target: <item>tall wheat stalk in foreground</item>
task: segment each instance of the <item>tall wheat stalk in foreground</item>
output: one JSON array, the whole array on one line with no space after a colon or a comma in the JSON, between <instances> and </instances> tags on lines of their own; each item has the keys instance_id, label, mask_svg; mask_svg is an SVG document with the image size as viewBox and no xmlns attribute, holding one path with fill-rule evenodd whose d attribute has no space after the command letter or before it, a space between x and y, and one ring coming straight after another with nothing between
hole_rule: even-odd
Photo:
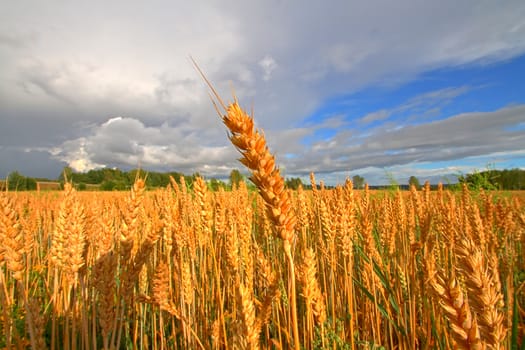
<instances>
[{"instance_id":1,"label":"tall wheat stalk in foreground","mask_svg":"<svg viewBox=\"0 0 525 350\"><path fill-rule=\"evenodd\" d=\"M283 248L289 264L289 276L288 280L290 291L290 301L293 329L294 345L296 349L300 349L297 315L294 260L292 253L292 245L294 237L294 228L297 220L289 194L285 189L284 179L280 174L280 170L276 167L275 158L270 152L263 134L255 128L253 118L241 108L236 98L227 107L195 62L196 67L217 99L222 111L214 104L224 123L231 133L229 138L232 143L242 155L240 162L253 172L250 179L256 186L265 202L268 216L272 222L275 233L283 242Z\"/></svg>"}]
</instances>

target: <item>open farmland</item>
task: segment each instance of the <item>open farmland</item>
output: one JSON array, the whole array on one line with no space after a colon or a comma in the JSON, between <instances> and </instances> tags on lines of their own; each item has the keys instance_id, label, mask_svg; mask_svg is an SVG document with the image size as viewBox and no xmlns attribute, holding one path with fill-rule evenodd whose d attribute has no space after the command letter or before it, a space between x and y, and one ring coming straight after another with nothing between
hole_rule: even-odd
<instances>
[{"instance_id":1,"label":"open farmland","mask_svg":"<svg viewBox=\"0 0 525 350\"><path fill-rule=\"evenodd\" d=\"M525 263L523 257L525 214L521 198L482 193L438 191L378 192L371 196L368 191L353 191L351 182L330 191L317 184L312 191L291 192L291 211L296 223L290 249L295 268L292 276L284 248L260 194L249 192L244 184L230 192L210 192L201 178L190 189L173 181L169 188L145 192L143 181L138 178L131 192L77 192L68 185L63 192L27 193L4 193L0 195L1 325L0 346L22 349L29 344L38 349L181 348L187 349L292 348L295 325L303 348L453 348L508 348L523 341ZM296 280L296 326L293 315L290 278Z\"/></svg>"}]
</instances>

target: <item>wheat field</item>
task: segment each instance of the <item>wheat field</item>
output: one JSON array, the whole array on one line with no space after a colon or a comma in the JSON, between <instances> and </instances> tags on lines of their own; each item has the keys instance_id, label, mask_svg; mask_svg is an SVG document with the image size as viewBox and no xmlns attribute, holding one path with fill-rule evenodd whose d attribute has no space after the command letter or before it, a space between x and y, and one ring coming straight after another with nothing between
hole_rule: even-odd
<instances>
[{"instance_id":1,"label":"wheat field","mask_svg":"<svg viewBox=\"0 0 525 350\"><path fill-rule=\"evenodd\" d=\"M253 120L235 103L223 107L223 120L258 191L250 192L244 182L230 191L211 192L201 177L189 188L182 179L173 179L167 188L146 190L144 178L137 178L130 192L77 192L69 182L61 192L0 193L0 348L15 349L451 349L516 349L524 347L525 263L525 212L521 198L480 191L431 189L428 183L423 189L382 191L354 190L350 181L328 190L311 175L312 190L287 190L262 133L254 129Z\"/></svg>"}]
</instances>

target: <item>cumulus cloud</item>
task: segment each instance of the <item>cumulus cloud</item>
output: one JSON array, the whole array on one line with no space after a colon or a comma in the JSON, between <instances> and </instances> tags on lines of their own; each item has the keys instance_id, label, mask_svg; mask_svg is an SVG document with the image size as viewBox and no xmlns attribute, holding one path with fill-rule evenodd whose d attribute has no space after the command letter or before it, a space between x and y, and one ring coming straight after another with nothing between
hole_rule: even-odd
<instances>
[{"instance_id":1,"label":"cumulus cloud","mask_svg":"<svg viewBox=\"0 0 525 350\"><path fill-rule=\"evenodd\" d=\"M117 166L125 168L141 167L166 171L176 170L187 173L200 172L205 175L224 175L235 166L235 153L233 149L222 146L206 145L204 141L197 138L194 134L185 132L185 127L172 127L167 124L156 126L146 126L138 119L126 117L114 117L104 123L93 127L89 135L76 139L66 141L54 150L54 157L59 160L67 162L69 166L78 171L84 171L107 166Z\"/></svg>"},{"instance_id":2,"label":"cumulus cloud","mask_svg":"<svg viewBox=\"0 0 525 350\"><path fill-rule=\"evenodd\" d=\"M263 80L266 81L270 80L271 76L273 72L277 67L277 64L274 58L269 55L266 55L265 57L258 62L259 66L263 69L264 74L263 75Z\"/></svg>"},{"instance_id":3,"label":"cumulus cloud","mask_svg":"<svg viewBox=\"0 0 525 350\"><path fill-rule=\"evenodd\" d=\"M68 141L65 142L59 147L54 148L50 153L52 154L54 158L63 161L67 163L69 167L79 172L85 172L97 168L101 168L105 167L105 164L100 164L96 163L91 160L91 156L86 149L86 138L83 137L76 140Z\"/></svg>"}]
</instances>

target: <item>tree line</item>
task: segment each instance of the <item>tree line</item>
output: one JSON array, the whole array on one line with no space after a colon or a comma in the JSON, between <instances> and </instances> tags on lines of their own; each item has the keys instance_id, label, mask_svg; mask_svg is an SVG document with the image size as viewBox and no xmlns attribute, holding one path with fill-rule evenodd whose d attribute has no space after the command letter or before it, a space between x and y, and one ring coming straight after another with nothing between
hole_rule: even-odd
<instances>
[{"instance_id":1,"label":"tree line","mask_svg":"<svg viewBox=\"0 0 525 350\"><path fill-rule=\"evenodd\" d=\"M165 187L169 185L171 176L180 185L182 177L187 186L191 187L195 178L202 175L196 173L189 175L174 171L170 172L160 172L146 171L142 169L134 169L127 171L114 168L105 168L92 170L83 173L74 171L69 167L65 167L60 174L57 179L34 178L25 176L17 171L10 173L5 182L0 183L0 189L4 189L6 181L9 191L37 190L37 182L57 181L61 183L71 180L78 190L96 189L108 191L115 190L126 190L130 189L137 176L146 177L146 186L153 188ZM507 169L503 170L489 170L458 176L459 185L465 183L472 189L497 190L525 190L525 170L519 169ZM248 186L253 186L239 170L233 169L230 173L228 179L209 178L207 182L210 190L216 191L220 188L230 189L234 186L238 186L240 181L246 181ZM286 187L295 190L300 186L309 189L310 184L304 184L299 177L290 177L285 180ZM352 179L355 189L364 189L365 180L362 176L354 175ZM411 176L407 185L420 186L419 180L415 176Z\"/></svg>"},{"instance_id":2,"label":"tree line","mask_svg":"<svg viewBox=\"0 0 525 350\"><path fill-rule=\"evenodd\" d=\"M77 190L88 190L92 189L105 191L122 190L129 190L137 177L138 176L145 178L146 186L152 188L167 187L170 183L170 176L180 185L183 181L190 188L197 177L202 176L198 173L189 175L174 171L170 172L160 172L148 171L141 169L134 169L126 171L115 168L104 168L92 170L85 172L75 172L71 167L64 167L59 176L55 179L27 177L17 171L11 172L5 180L0 181L0 190L5 190L16 191L37 190L37 183L58 182L62 184L66 181L72 182ZM239 170L234 169L230 174L229 181L225 181L217 178L209 178L207 182L211 190L215 191L220 188L229 189L233 186L238 186L240 181L245 181L245 177L241 174Z\"/></svg>"},{"instance_id":3,"label":"tree line","mask_svg":"<svg viewBox=\"0 0 525 350\"><path fill-rule=\"evenodd\" d=\"M457 177L459 182L460 183L465 183L470 187L474 189L495 190L525 190L525 170L516 168L512 169L497 170L491 169L479 172L475 172Z\"/></svg>"},{"instance_id":4,"label":"tree line","mask_svg":"<svg viewBox=\"0 0 525 350\"><path fill-rule=\"evenodd\" d=\"M151 172L140 169L134 169L129 171L125 171L118 169L105 168L87 171L83 173L74 171L69 167L65 167L56 179L38 178L27 177L17 171L11 172L8 176L4 183L7 183L7 188L11 191L37 190L37 182L59 182L62 184L66 181L71 181L78 190L95 189L110 191L113 190L126 190L130 189L137 176L146 177L146 185L151 188L162 187L168 186L171 175L180 185L182 176L185 182L191 186L194 180L200 174L187 175L177 172L168 172L164 173L156 172ZM220 180L212 179L209 183L217 189L221 186L228 186Z\"/></svg>"}]
</instances>

